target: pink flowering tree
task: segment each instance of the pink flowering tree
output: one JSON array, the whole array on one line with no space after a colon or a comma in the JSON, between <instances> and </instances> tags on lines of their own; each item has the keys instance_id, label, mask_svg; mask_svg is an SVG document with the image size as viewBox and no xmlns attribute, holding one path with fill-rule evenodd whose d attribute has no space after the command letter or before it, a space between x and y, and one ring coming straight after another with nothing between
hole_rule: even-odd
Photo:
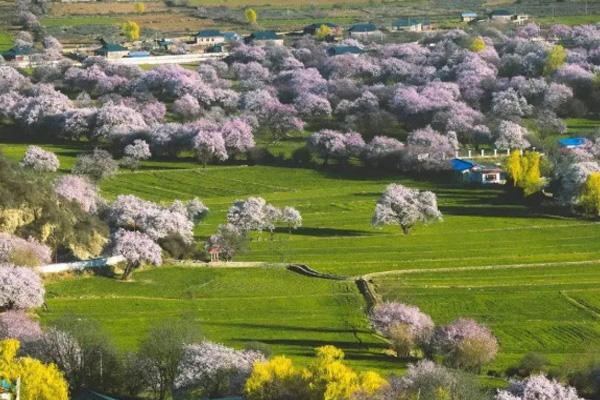
<instances>
[{"instance_id":1,"label":"pink flowering tree","mask_svg":"<svg viewBox=\"0 0 600 400\"><path fill-rule=\"evenodd\" d=\"M458 141L455 133L449 132L444 135L428 126L426 128L420 129L410 132L407 138L407 147L405 163L407 169L412 170L440 170L449 168L448 160L453 157L455 152L458 148Z\"/></svg>"},{"instance_id":2,"label":"pink flowering tree","mask_svg":"<svg viewBox=\"0 0 600 400\"><path fill-rule=\"evenodd\" d=\"M121 229L114 234L112 240L112 255L120 255L124 257L127 262L122 275L122 279L127 280L135 269L144 263L146 263L158 266L162 264L162 251L160 246L156 243L147 235L143 233L134 231L127 231Z\"/></svg>"},{"instance_id":3,"label":"pink flowering tree","mask_svg":"<svg viewBox=\"0 0 600 400\"><path fill-rule=\"evenodd\" d=\"M52 254L49 247L39 242L33 238L26 240L8 233L0 233L0 264L13 264L21 266L38 266L50 263Z\"/></svg>"},{"instance_id":4,"label":"pink flowering tree","mask_svg":"<svg viewBox=\"0 0 600 400\"><path fill-rule=\"evenodd\" d=\"M193 145L196 155L205 168L207 164L211 160L215 159L219 161L224 161L228 159L227 149L226 148L222 133L215 130L199 130L193 140Z\"/></svg>"},{"instance_id":5,"label":"pink flowering tree","mask_svg":"<svg viewBox=\"0 0 600 400\"><path fill-rule=\"evenodd\" d=\"M331 104L327 98L316 94L306 93L297 97L294 104L299 114L304 120L311 121L316 121L330 117L332 112Z\"/></svg>"},{"instance_id":6,"label":"pink flowering tree","mask_svg":"<svg viewBox=\"0 0 600 400\"><path fill-rule=\"evenodd\" d=\"M43 305L45 292L42 281L38 274L30 268L12 266L8 264L0 266L0 310L25 309L36 308Z\"/></svg>"},{"instance_id":7,"label":"pink flowering tree","mask_svg":"<svg viewBox=\"0 0 600 400\"><path fill-rule=\"evenodd\" d=\"M527 148L531 145L526 138L527 132L526 128L514 122L505 120L499 123L496 130L496 137L495 146L499 149L523 149Z\"/></svg>"},{"instance_id":8,"label":"pink flowering tree","mask_svg":"<svg viewBox=\"0 0 600 400\"><path fill-rule=\"evenodd\" d=\"M133 170L138 168L141 161L149 159L151 155L150 147L146 141L140 139L136 139L130 144L125 147L123 152L125 157L121 160L121 164L124 165Z\"/></svg>"},{"instance_id":9,"label":"pink flowering tree","mask_svg":"<svg viewBox=\"0 0 600 400\"><path fill-rule=\"evenodd\" d=\"M401 155L405 148L405 144L394 138L383 136L376 136L365 146L363 155L366 161L373 164L379 164L394 157L395 165L397 165L400 159Z\"/></svg>"},{"instance_id":10,"label":"pink flowering tree","mask_svg":"<svg viewBox=\"0 0 600 400\"><path fill-rule=\"evenodd\" d=\"M288 228L289 234L293 230L297 229L302 226L302 217L300 212L296 209L292 207L286 206L281 211L280 221Z\"/></svg>"},{"instance_id":11,"label":"pink flowering tree","mask_svg":"<svg viewBox=\"0 0 600 400\"><path fill-rule=\"evenodd\" d=\"M181 97L173 102L173 112L178 115L185 120L191 120L199 116L202 112L202 108L199 103L197 99L191 95L187 93Z\"/></svg>"},{"instance_id":12,"label":"pink flowering tree","mask_svg":"<svg viewBox=\"0 0 600 400\"><path fill-rule=\"evenodd\" d=\"M109 207L106 218L111 227L141 232L147 235L153 240L157 241L172 236L178 236L184 243L189 244L193 242L193 223L206 214L207 208L193 200L189 203L185 204L177 202L170 207L162 206L152 202L143 200L133 195L119 195Z\"/></svg>"},{"instance_id":13,"label":"pink flowering tree","mask_svg":"<svg viewBox=\"0 0 600 400\"><path fill-rule=\"evenodd\" d=\"M324 161L325 166L330 158L337 159L342 159L346 157L346 147L344 141L344 135L340 132L332 130L321 130L323 131L316 132L311 135L308 140L308 146L310 150L319 154L319 155Z\"/></svg>"},{"instance_id":14,"label":"pink flowering tree","mask_svg":"<svg viewBox=\"0 0 600 400\"><path fill-rule=\"evenodd\" d=\"M254 137L252 131L252 126L244 120L240 118L233 118L224 122L221 127L221 131L226 150L231 155L233 155L246 152L255 146Z\"/></svg>"},{"instance_id":15,"label":"pink flowering tree","mask_svg":"<svg viewBox=\"0 0 600 400\"><path fill-rule=\"evenodd\" d=\"M259 231L267 230L272 231L276 222L280 218L280 214L276 208L270 204L262 197L250 197L245 200L238 200L229 208L227 216L228 223L232 224L239 228L242 232Z\"/></svg>"},{"instance_id":16,"label":"pink flowering tree","mask_svg":"<svg viewBox=\"0 0 600 400\"><path fill-rule=\"evenodd\" d=\"M205 249L208 251L217 251L219 256L228 261L232 259L236 255L246 250L248 239L246 232L241 229L237 226L228 222L227 224L223 224L218 226L216 233L210 236L205 245Z\"/></svg>"},{"instance_id":17,"label":"pink flowering tree","mask_svg":"<svg viewBox=\"0 0 600 400\"><path fill-rule=\"evenodd\" d=\"M137 132L145 131L148 127L143 115L135 110L122 104L114 104L109 102L101 107L98 111L96 118L96 122L94 132L94 136L99 139L106 139L117 140Z\"/></svg>"},{"instance_id":18,"label":"pink flowering tree","mask_svg":"<svg viewBox=\"0 0 600 400\"><path fill-rule=\"evenodd\" d=\"M224 396L242 394L244 384L252 371L254 363L264 361L264 357L260 352L250 350L240 351L212 342L205 341L199 344L190 344L184 348L182 357L178 367L177 376L174 383L176 396L197 396L214 398Z\"/></svg>"},{"instance_id":19,"label":"pink flowering tree","mask_svg":"<svg viewBox=\"0 0 600 400\"><path fill-rule=\"evenodd\" d=\"M95 148L92 153L79 155L76 160L71 172L78 175L84 175L95 181L99 181L102 179L107 178L116 174L119 167L117 162L112 157L110 153L105 150Z\"/></svg>"},{"instance_id":20,"label":"pink flowering tree","mask_svg":"<svg viewBox=\"0 0 600 400\"><path fill-rule=\"evenodd\" d=\"M44 172L53 172L57 171L60 165L58 158L54 153L43 150L41 147L32 145L28 147L23 158L19 164L23 167L30 168L35 171Z\"/></svg>"},{"instance_id":21,"label":"pink flowering tree","mask_svg":"<svg viewBox=\"0 0 600 400\"><path fill-rule=\"evenodd\" d=\"M92 213L97 213L103 204L103 201L98 191L97 187L84 176L72 175L65 175L60 177L55 181L54 188L55 192L64 199L77 203L85 212Z\"/></svg>"},{"instance_id":22,"label":"pink flowering tree","mask_svg":"<svg viewBox=\"0 0 600 400\"><path fill-rule=\"evenodd\" d=\"M413 351L417 349L425 349L429 344L434 328L434 324L431 318L417 307L403 304L396 302L385 302L375 306L371 312L369 318L373 326L386 337L391 340L398 356L405 357L410 356Z\"/></svg>"},{"instance_id":23,"label":"pink flowering tree","mask_svg":"<svg viewBox=\"0 0 600 400\"><path fill-rule=\"evenodd\" d=\"M479 324L471 319L460 318L449 324L438 329L435 333L432 342L434 351L444 358L445 363L455 368L459 368L474 371L479 371L481 367L494 359L498 350L498 342L492 333L486 326Z\"/></svg>"},{"instance_id":24,"label":"pink flowering tree","mask_svg":"<svg viewBox=\"0 0 600 400\"><path fill-rule=\"evenodd\" d=\"M19 340L23 344L34 342L38 340L42 335L42 330L38 321L33 319L23 310L11 310L0 313L0 340L11 338Z\"/></svg>"},{"instance_id":25,"label":"pink flowering tree","mask_svg":"<svg viewBox=\"0 0 600 400\"><path fill-rule=\"evenodd\" d=\"M553 379L549 379L542 375L533 375L522 381L513 381L508 390L499 390L494 400L526 400L530 399L543 400L584 400L578 396L575 388L569 386L565 386Z\"/></svg>"},{"instance_id":26,"label":"pink flowering tree","mask_svg":"<svg viewBox=\"0 0 600 400\"><path fill-rule=\"evenodd\" d=\"M404 234L409 234L410 230L416 225L420 223L428 223L442 220L442 215L437 206L437 197L433 192L427 191L420 191L416 189L412 189L399 184L389 184L385 191L377 203L372 221L372 224L376 226L387 225L399 225Z\"/></svg>"}]
</instances>

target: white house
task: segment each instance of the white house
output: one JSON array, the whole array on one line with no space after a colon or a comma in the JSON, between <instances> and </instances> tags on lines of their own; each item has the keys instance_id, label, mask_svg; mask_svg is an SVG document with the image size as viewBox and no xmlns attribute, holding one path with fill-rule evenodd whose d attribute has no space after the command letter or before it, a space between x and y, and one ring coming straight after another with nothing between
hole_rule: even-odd
<instances>
[{"instance_id":1,"label":"white house","mask_svg":"<svg viewBox=\"0 0 600 400\"><path fill-rule=\"evenodd\" d=\"M196 44L205 45L210 46L208 45L213 45L222 43L226 41L225 35L218 30L202 30L197 33L195 37L196 41Z\"/></svg>"},{"instance_id":2,"label":"white house","mask_svg":"<svg viewBox=\"0 0 600 400\"><path fill-rule=\"evenodd\" d=\"M382 31L373 23L359 23L351 26L348 30L348 34L350 38L361 39L381 39L383 35Z\"/></svg>"}]
</instances>

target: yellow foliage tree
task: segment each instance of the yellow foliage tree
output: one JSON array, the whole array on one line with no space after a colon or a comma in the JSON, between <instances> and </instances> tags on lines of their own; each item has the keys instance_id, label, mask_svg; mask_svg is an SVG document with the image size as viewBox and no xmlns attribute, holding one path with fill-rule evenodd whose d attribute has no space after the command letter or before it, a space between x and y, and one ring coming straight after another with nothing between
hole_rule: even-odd
<instances>
[{"instance_id":1,"label":"yellow foliage tree","mask_svg":"<svg viewBox=\"0 0 600 400\"><path fill-rule=\"evenodd\" d=\"M19 378L21 382L20 392L21 396L21 400L68 400L68 386L62 374L54 364L45 364L35 359L28 357L16 357L20 344L17 340L9 339L0 341L0 379L15 383Z\"/></svg>"},{"instance_id":2,"label":"yellow foliage tree","mask_svg":"<svg viewBox=\"0 0 600 400\"><path fill-rule=\"evenodd\" d=\"M594 172L588 176L584 185L580 199L580 203L586 213L591 216L600 216L600 173Z\"/></svg>"},{"instance_id":3,"label":"yellow foliage tree","mask_svg":"<svg viewBox=\"0 0 600 400\"><path fill-rule=\"evenodd\" d=\"M507 159L506 168L508 174L512 181L514 186L521 188L526 197L539 191L543 185L543 180L541 176L541 167L540 169L541 156L539 152L531 151L522 156L518 150L514 150Z\"/></svg>"},{"instance_id":4,"label":"yellow foliage tree","mask_svg":"<svg viewBox=\"0 0 600 400\"><path fill-rule=\"evenodd\" d=\"M124 35L128 40L133 41L138 40L140 37L140 28L138 24L136 22L132 21L128 21L122 25L122 31Z\"/></svg>"},{"instance_id":5,"label":"yellow foliage tree","mask_svg":"<svg viewBox=\"0 0 600 400\"><path fill-rule=\"evenodd\" d=\"M508 174L512 181L514 186L518 186L522 178L523 174L522 166L521 161L521 155L519 150L513 150L509 156L506 163L506 169Z\"/></svg>"},{"instance_id":6,"label":"yellow foliage tree","mask_svg":"<svg viewBox=\"0 0 600 400\"><path fill-rule=\"evenodd\" d=\"M554 45L548 53L547 58L544 69L544 73L547 75L551 74L560 68L566 61L567 54L565 49L560 45Z\"/></svg>"},{"instance_id":7,"label":"yellow foliage tree","mask_svg":"<svg viewBox=\"0 0 600 400\"><path fill-rule=\"evenodd\" d=\"M521 186L524 190L524 194L528 196L537 192L541 189L543 183L541 175L540 164L541 156L539 152L532 151L526 153L522 160L524 174Z\"/></svg>"},{"instance_id":8,"label":"yellow foliage tree","mask_svg":"<svg viewBox=\"0 0 600 400\"><path fill-rule=\"evenodd\" d=\"M290 360L284 357L276 357L269 361L255 364L252 373L245 386L245 392L248 400L268 400L274 398L280 398L283 393L293 393L295 398L299 400L310 399L337 400L349 400L358 394L372 395L387 383L379 374L372 372L358 373L343 363L344 355L343 351L333 346L324 346L316 349L317 360L307 368L301 369L295 368Z\"/></svg>"},{"instance_id":9,"label":"yellow foliage tree","mask_svg":"<svg viewBox=\"0 0 600 400\"><path fill-rule=\"evenodd\" d=\"M481 36L478 36L472 41L470 46L470 50L474 52L479 52L483 51L486 47L486 44L484 40Z\"/></svg>"},{"instance_id":10,"label":"yellow foliage tree","mask_svg":"<svg viewBox=\"0 0 600 400\"><path fill-rule=\"evenodd\" d=\"M248 23L253 25L256 24L257 20L257 14L255 10L251 8L249 8L245 10L245 16Z\"/></svg>"},{"instance_id":11,"label":"yellow foliage tree","mask_svg":"<svg viewBox=\"0 0 600 400\"><path fill-rule=\"evenodd\" d=\"M324 24L323 24L316 30L315 34L316 38L320 40L324 39L332 34L332 29L328 26Z\"/></svg>"},{"instance_id":12,"label":"yellow foliage tree","mask_svg":"<svg viewBox=\"0 0 600 400\"><path fill-rule=\"evenodd\" d=\"M134 4L134 10L138 13L142 13L144 12L146 8L145 4L141 2L138 2Z\"/></svg>"}]
</instances>

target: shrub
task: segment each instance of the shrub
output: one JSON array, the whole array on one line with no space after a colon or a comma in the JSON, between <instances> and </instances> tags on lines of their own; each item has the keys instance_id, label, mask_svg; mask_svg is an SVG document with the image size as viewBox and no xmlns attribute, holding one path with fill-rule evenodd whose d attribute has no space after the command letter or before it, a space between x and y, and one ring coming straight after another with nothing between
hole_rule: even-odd
<instances>
[{"instance_id":1,"label":"shrub","mask_svg":"<svg viewBox=\"0 0 600 400\"><path fill-rule=\"evenodd\" d=\"M36 146L29 146L20 164L23 167L31 168L35 171L44 172L54 172L58 170L60 164L58 159L54 153L44 150L40 147Z\"/></svg>"}]
</instances>

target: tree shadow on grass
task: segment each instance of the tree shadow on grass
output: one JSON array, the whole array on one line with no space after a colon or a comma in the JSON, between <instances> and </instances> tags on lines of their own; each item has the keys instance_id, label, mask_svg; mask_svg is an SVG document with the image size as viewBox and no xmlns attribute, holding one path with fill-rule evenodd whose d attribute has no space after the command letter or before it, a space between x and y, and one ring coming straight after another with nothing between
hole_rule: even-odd
<instances>
[{"instance_id":1,"label":"tree shadow on grass","mask_svg":"<svg viewBox=\"0 0 600 400\"><path fill-rule=\"evenodd\" d=\"M292 231L293 235L311 236L324 237L334 236L341 237L352 237L361 236L372 235L372 232L360 230L348 229L344 229L321 227L301 227ZM289 233L288 228L280 227L275 229L275 233Z\"/></svg>"},{"instance_id":2,"label":"tree shadow on grass","mask_svg":"<svg viewBox=\"0 0 600 400\"><path fill-rule=\"evenodd\" d=\"M241 328L258 329L280 331L314 332L325 333L359 333L368 334L372 332L367 329L354 329L332 328L320 328L299 326L295 326L276 324L266 324L244 323L211 322L210 325L221 326L225 326Z\"/></svg>"}]
</instances>

